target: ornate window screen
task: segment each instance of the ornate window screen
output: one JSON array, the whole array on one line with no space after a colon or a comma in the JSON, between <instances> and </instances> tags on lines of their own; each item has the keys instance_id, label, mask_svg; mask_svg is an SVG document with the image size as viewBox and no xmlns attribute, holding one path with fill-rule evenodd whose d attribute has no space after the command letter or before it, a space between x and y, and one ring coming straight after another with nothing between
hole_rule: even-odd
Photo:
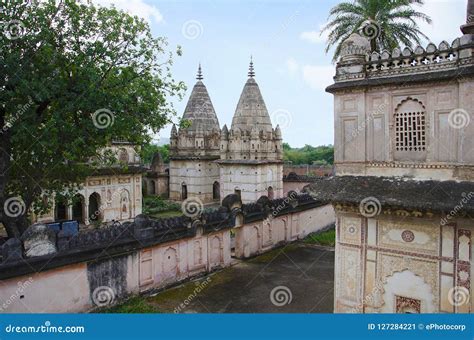
<instances>
[{"instance_id":1,"label":"ornate window screen","mask_svg":"<svg viewBox=\"0 0 474 340\"><path fill-rule=\"evenodd\" d=\"M396 112L395 117L395 145L396 151L407 151L411 152L426 151L425 119L425 112L421 110L420 111Z\"/></svg>"}]
</instances>

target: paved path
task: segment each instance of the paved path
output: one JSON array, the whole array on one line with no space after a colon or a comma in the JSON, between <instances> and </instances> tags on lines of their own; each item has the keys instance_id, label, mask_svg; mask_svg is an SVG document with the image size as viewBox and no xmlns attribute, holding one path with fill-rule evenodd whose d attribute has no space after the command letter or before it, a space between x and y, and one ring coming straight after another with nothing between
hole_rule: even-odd
<instances>
[{"instance_id":1,"label":"paved path","mask_svg":"<svg viewBox=\"0 0 474 340\"><path fill-rule=\"evenodd\" d=\"M321 248L300 243L294 243L246 261L240 261L233 266L208 276L146 298L146 302L155 306L162 312L198 313L275 313L279 312L288 313L333 313L334 251L329 248Z\"/></svg>"}]
</instances>

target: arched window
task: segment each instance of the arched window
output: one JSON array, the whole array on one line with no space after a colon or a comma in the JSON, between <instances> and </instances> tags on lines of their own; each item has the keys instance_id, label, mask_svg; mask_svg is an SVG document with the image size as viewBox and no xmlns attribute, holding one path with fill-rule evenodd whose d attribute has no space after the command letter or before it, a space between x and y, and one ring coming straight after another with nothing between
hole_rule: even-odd
<instances>
[{"instance_id":1,"label":"arched window","mask_svg":"<svg viewBox=\"0 0 474 340\"><path fill-rule=\"evenodd\" d=\"M128 153L126 149L120 149L119 156L119 161L123 163L128 163L129 161L129 157Z\"/></svg>"},{"instance_id":2,"label":"arched window","mask_svg":"<svg viewBox=\"0 0 474 340\"><path fill-rule=\"evenodd\" d=\"M273 198L274 200L274 191L272 186L269 186L268 189L268 198L272 200Z\"/></svg>"},{"instance_id":3,"label":"arched window","mask_svg":"<svg viewBox=\"0 0 474 340\"><path fill-rule=\"evenodd\" d=\"M216 200L220 200L220 186L219 182L215 181L213 184L213 199Z\"/></svg>"},{"instance_id":4,"label":"arched window","mask_svg":"<svg viewBox=\"0 0 474 340\"><path fill-rule=\"evenodd\" d=\"M82 195L78 194L73 198L72 202L73 206L72 207L72 219L78 221L78 223L84 223L84 198Z\"/></svg>"},{"instance_id":5,"label":"arched window","mask_svg":"<svg viewBox=\"0 0 474 340\"><path fill-rule=\"evenodd\" d=\"M181 199L183 200L187 199L188 194L187 191L187 185L183 182L181 186Z\"/></svg>"},{"instance_id":6,"label":"arched window","mask_svg":"<svg viewBox=\"0 0 474 340\"><path fill-rule=\"evenodd\" d=\"M394 117L395 157L398 160L421 160L425 158L426 150L426 113L425 108L422 103L415 99L407 98L397 106Z\"/></svg>"},{"instance_id":7,"label":"arched window","mask_svg":"<svg viewBox=\"0 0 474 340\"><path fill-rule=\"evenodd\" d=\"M89 209L88 213L90 222L91 221L96 221L100 219L101 217L100 200L100 196L98 193L94 192L89 197Z\"/></svg>"}]
</instances>

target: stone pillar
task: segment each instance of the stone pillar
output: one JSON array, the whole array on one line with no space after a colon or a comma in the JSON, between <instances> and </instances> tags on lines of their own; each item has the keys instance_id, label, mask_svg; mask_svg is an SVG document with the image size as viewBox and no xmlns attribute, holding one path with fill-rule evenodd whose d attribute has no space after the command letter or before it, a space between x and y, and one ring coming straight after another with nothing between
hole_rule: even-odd
<instances>
[{"instance_id":1,"label":"stone pillar","mask_svg":"<svg viewBox=\"0 0 474 340\"><path fill-rule=\"evenodd\" d=\"M89 205L87 201L86 201L87 199L85 198L84 206L84 210L85 210L83 214L84 218L84 221L85 225L89 225L90 224L89 217Z\"/></svg>"},{"instance_id":2,"label":"stone pillar","mask_svg":"<svg viewBox=\"0 0 474 340\"><path fill-rule=\"evenodd\" d=\"M66 218L70 220L72 220L73 216L73 207L72 205L68 205L67 207Z\"/></svg>"}]
</instances>

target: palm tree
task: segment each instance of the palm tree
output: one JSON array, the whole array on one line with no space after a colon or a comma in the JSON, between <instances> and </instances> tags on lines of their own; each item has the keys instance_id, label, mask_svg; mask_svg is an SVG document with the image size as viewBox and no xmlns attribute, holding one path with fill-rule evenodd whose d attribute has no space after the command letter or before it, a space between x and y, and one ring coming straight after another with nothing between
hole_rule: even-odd
<instances>
[{"instance_id":1,"label":"palm tree","mask_svg":"<svg viewBox=\"0 0 474 340\"><path fill-rule=\"evenodd\" d=\"M429 16L414 9L413 5L423 5L425 0L355 0L350 2L342 2L331 9L329 16L329 21L321 31L321 34L326 31L330 32L328 38L326 49L326 54L332 47L336 46L333 61L336 62L339 56L342 42L349 37L352 33L357 32L365 36L370 39L372 51L381 51L384 49L391 50L401 44L412 48L414 44L420 44L421 38L428 39L426 35L421 32L416 21L418 19L428 23L432 22Z\"/></svg>"}]
</instances>

